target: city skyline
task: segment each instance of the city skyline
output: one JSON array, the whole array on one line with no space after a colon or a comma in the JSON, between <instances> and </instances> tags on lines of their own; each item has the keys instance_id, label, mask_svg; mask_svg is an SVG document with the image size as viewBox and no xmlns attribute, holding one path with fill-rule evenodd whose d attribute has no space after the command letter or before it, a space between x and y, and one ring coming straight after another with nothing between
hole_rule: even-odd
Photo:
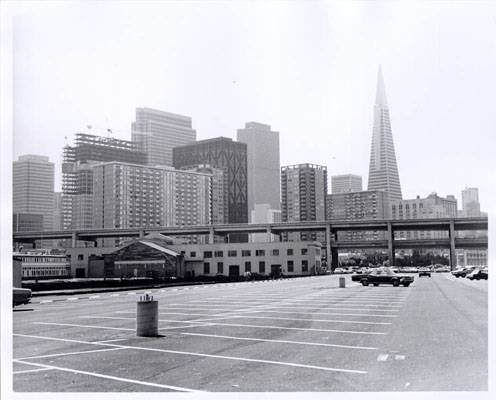
<instances>
[{"instance_id":1,"label":"city skyline","mask_svg":"<svg viewBox=\"0 0 496 400\"><path fill-rule=\"evenodd\" d=\"M364 3L351 5L321 4L311 7L303 4L218 6L189 8L175 4L141 8L119 3L102 5L95 17L91 5L48 7L42 14L36 6L16 21L14 46L15 54L14 70L23 86L15 85L14 156L35 152L48 156L56 165L56 190L59 190L60 154L65 139L92 123L95 134L100 134L110 127L117 138L131 139L130 125L136 107L145 106L190 116L199 139L221 136L235 137L236 129L248 120L269 124L281 135L281 166L309 162L328 166L329 175L350 173L366 176L372 115L370 105L374 98L376 66L382 64L387 83L398 164L401 175L404 198L422 197L433 191L443 194L458 193L466 186L480 188L481 208L490 211L491 178L482 173L491 167L490 142L495 120L488 107L496 84L489 72L496 63L494 57L480 51L489 41L493 27L489 16L493 8L486 3L460 10L441 5L411 5L403 7L393 4L371 7ZM226 49L217 61L202 49L195 33L202 31L206 12L213 20L224 24L205 35ZM153 57L155 66L142 69L135 63L125 63L125 56L139 45L144 44L138 55ZM155 13L157 17L141 35L147 40L142 43L130 26ZM250 33L238 27L254 16L260 19L261 33ZM314 44L306 50L310 60L321 54L318 65L294 57L308 40ZM79 23L87 17L94 18L95 32L89 36ZM471 36L479 45L474 47L459 28L462 17L465 25L472 26ZM200 56L205 64L201 73L193 74L190 63ZM70 23L66 39L49 41ZM100 62L86 71L80 67L93 57ZM71 53L65 52L66 40L73 40L75 45ZM275 40L283 42L283 46L271 54ZM101 46L91 46L93 35L98 35ZM312 25L300 21L301 12L310 18ZM166 37L176 31L177 46ZM465 53L464 64L456 62L459 52ZM397 17L394 22L383 24L393 12ZM138 74L138 83L122 79ZM55 89L47 102L47 84ZM173 19L178 13L183 16L182 24ZM105 49L114 44L111 57ZM267 60L252 68L257 59ZM157 37L165 43L158 48ZM164 57L174 51L174 59ZM215 92L216 102L208 101ZM464 163L457 155L464 154ZM55 58L55 64L46 61Z\"/></svg>"}]
</instances>

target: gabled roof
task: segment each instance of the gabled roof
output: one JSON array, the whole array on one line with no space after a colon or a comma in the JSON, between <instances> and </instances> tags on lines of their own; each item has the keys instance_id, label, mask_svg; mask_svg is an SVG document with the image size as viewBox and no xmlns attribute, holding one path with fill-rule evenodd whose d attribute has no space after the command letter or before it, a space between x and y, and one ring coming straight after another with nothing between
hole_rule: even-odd
<instances>
[{"instance_id":1,"label":"gabled roof","mask_svg":"<svg viewBox=\"0 0 496 400\"><path fill-rule=\"evenodd\" d=\"M151 242L147 240L139 240L138 242L155 249L159 251L175 257L179 256L180 254L172 250L159 245L155 243Z\"/></svg>"}]
</instances>

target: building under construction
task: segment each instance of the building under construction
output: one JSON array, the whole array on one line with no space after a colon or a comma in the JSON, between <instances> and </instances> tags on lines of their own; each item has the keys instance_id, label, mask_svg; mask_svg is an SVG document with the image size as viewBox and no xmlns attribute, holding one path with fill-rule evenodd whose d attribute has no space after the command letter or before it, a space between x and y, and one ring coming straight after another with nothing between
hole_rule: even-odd
<instances>
[{"instance_id":1,"label":"building under construction","mask_svg":"<svg viewBox=\"0 0 496 400\"><path fill-rule=\"evenodd\" d=\"M146 164L146 154L138 149L138 144L131 141L80 133L77 132L73 146L65 146L63 152L62 177L63 229L70 229L91 228L93 223L92 219L93 185L93 165L103 162L116 161L138 164Z\"/></svg>"}]
</instances>

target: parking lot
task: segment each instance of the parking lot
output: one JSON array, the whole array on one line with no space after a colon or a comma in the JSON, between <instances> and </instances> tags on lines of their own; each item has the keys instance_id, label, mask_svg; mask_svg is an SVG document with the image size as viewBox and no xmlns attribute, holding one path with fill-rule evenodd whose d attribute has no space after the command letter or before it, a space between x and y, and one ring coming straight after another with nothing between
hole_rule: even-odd
<instances>
[{"instance_id":1,"label":"parking lot","mask_svg":"<svg viewBox=\"0 0 496 400\"><path fill-rule=\"evenodd\" d=\"M458 280L449 274L440 273L428 278L417 278L409 288L388 286L364 287L346 277L346 288L338 288L338 276L324 276L293 279L158 289L151 294L159 301L160 321L160 338L142 338L135 335L136 301L143 292L104 293L69 297L35 297L32 304L15 308L13 321L14 325L14 390L24 392L64 391L87 392L215 391L219 392L383 391L487 390L488 369L487 356L487 281Z\"/></svg>"}]
</instances>

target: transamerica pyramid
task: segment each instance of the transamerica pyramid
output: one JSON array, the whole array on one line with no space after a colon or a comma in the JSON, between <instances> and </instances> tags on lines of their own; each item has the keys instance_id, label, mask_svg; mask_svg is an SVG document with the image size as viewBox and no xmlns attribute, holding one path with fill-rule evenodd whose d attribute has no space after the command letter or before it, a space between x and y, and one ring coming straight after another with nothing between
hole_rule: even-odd
<instances>
[{"instance_id":1,"label":"transamerica pyramid","mask_svg":"<svg viewBox=\"0 0 496 400\"><path fill-rule=\"evenodd\" d=\"M368 190L382 190L389 193L390 200L401 200L402 196L399 176L394 147L388 107L386 97L383 77L381 67L379 66L377 87L376 100L374 108L374 121L370 157L368 186Z\"/></svg>"}]
</instances>

